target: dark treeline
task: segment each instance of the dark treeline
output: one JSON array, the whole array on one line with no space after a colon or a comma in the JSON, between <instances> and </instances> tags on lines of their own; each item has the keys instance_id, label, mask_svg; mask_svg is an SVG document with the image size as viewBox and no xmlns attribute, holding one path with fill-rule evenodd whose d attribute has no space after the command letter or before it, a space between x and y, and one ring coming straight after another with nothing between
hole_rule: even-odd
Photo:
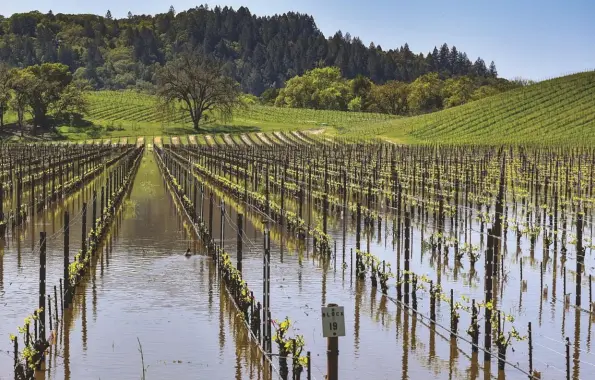
<instances>
[{"instance_id":1,"label":"dark treeline","mask_svg":"<svg viewBox=\"0 0 595 380\"><path fill-rule=\"evenodd\" d=\"M311 16L292 12L270 17L257 17L244 7L234 10L228 7L210 9L206 6L200 6L177 14L172 6L169 12L155 15L130 15L123 19L114 19L108 10L104 17L95 15L72 15L34 12L15 14L8 18L0 17L0 60L12 66L23 67L49 62L66 64L76 79L88 79L96 89L151 88L154 83L157 69L185 49L200 47L207 53L223 60L225 72L239 82L243 91L259 95L268 88L281 88L288 79L314 68L333 66L339 67L344 78L353 78L361 74L379 85L389 81L412 82L423 75L432 72L438 73L442 80L458 76L498 77L493 61L489 66L479 57L473 63L464 52L444 44L425 55L413 53L407 44L399 48L386 51L372 43L367 48L361 40L339 32L328 38L320 32Z\"/></svg>"}]
</instances>

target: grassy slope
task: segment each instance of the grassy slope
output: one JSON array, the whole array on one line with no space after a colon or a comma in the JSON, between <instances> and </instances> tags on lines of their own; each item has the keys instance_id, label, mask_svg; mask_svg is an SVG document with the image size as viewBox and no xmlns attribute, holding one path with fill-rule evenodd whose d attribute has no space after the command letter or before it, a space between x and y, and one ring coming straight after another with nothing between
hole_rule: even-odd
<instances>
[{"instance_id":1,"label":"grassy slope","mask_svg":"<svg viewBox=\"0 0 595 380\"><path fill-rule=\"evenodd\" d=\"M59 129L62 135L70 139L84 139L104 137L173 135L190 134L195 133L188 114L180 112L174 116L159 111L155 97L130 91L100 91L89 93L90 112L86 119L94 124L86 127L72 127L64 126ZM321 111L302 109L291 109L252 105L235 113L233 120L226 122L207 122L202 125L206 133L224 132L229 133L265 132L304 129L330 128L335 133L356 128L368 128L373 129L396 118L392 116L381 114L340 112L341 111Z\"/></svg>"},{"instance_id":2,"label":"grassy slope","mask_svg":"<svg viewBox=\"0 0 595 380\"><path fill-rule=\"evenodd\" d=\"M595 72L587 72L550 80L450 109L425 115L394 120L384 126L380 134L395 141L406 142L500 143L555 143L559 142L591 144L595 142ZM349 134L355 135L365 132L355 127Z\"/></svg>"}]
</instances>

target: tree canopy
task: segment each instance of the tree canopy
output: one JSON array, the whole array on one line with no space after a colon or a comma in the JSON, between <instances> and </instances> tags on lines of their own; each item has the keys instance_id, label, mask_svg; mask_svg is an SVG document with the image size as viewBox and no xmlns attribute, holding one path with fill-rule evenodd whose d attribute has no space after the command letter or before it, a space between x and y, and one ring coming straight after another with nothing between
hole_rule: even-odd
<instances>
[{"instance_id":1,"label":"tree canopy","mask_svg":"<svg viewBox=\"0 0 595 380\"><path fill-rule=\"evenodd\" d=\"M50 111L57 111L59 102L65 90L72 83L72 75L69 71L67 66L62 64L44 63L44 64L30 66L16 73L17 76L21 76L27 79L28 84L24 89L27 94L28 103L32 113L34 126L43 126L47 125L47 116Z\"/></svg>"},{"instance_id":2,"label":"tree canopy","mask_svg":"<svg viewBox=\"0 0 595 380\"><path fill-rule=\"evenodd\" d=\"M232 116L234 109L241 104L240 99L241 92L237 83L232 79L224 75L221 63L209 58L199 52L191 51L180 55L178 59L168 62L157 74L157 80L158 86L157 93L161 99L164 106L171 110L178 107L189 113L195 129L199 130L199 124L207 112L214 111L218 112L224 119Z\"/></svg>"},{"instance_id":3,"label":"tree canopy","mask_svg":"<svg viewBox=\"0 0 595 380\"><path fill-rule=\"evenodd\" d=\"M29 66L23 69L10 69L7 65L0 63L0 126L3 126L3 116L10 109L16 112L19 125L23 128L26 114L30 112L34 127L49 127L53 125L50 121L50 116L54 119L61 119L68 115L83 114L87 111L87 102L83 92L85 88L85 83L75 81L67 66L57 63L47 63Z\"/></svg>"},{"instance_id":4,"label":"tree canopy","mask_svg":"<svg viewBox=\"0 0 595 380\"><path fill-rule=\"evenodd\" d=\"M333 67L319 68L307 72L302 76L297 76L288 80L285 87L281 89L275 103L278 106L287 106L297 108L330 109L333 110L346 110L349 102L351 90L349 83L341 75L339 68Z\"/></svg>"},{"instance_id":5,"label":"tree canopy","mask_svg":"<svg viewBox=\"0 0 595 380\"><path fill-rule=\"evenodd\" d=\"M462 75L497 76L496 64L487 68L483 59L470 60L465 53L445 43L425 54L412 52L408 44L386 50L372 43L366 47L359 38L340 31L331 36L323 36L311 16L294 12L258 18L246 8L214 7L200 6L178 13L172 8L167 12L154 15L135 15L129 12L128 17L117 19L107 9L105 16L82 14L72 15L34 12L15 14L6 18L0 17L0 59L13 67L23 67L47 63L62 63L79 79L88 79L95 89L145 88L154 85L158 69L188 48L197 48L222 60L227 74L240 83L242 91L258 95L269 88L280 88L289 79L317 67L338 67L343 77L351 80L361 74L379 85L393 80L410 83L426 73L437 72L441 80Z\"/></svg>"}]
</instances>

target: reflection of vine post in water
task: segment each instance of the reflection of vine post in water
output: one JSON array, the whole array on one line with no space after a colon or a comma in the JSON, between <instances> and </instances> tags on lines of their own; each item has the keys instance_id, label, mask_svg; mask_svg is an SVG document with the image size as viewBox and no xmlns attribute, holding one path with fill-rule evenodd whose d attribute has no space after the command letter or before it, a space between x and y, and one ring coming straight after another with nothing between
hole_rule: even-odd
<instances>
[{"instance_id":1,"label":"reflection of vine post in water","mask_svg":"<svg viewBox=\"0 0 595 380\"><path fill-rule=\"evenodd\" d=\"M573 372L572 379L580 379L580 354L581 350L580 347L581 315L581 309L577 307L575 310L575 331L574 340L573 347L574 345L573 360L574 365L573 368Z\"/></svg>"},{"instance_id":2,"label":"reflection of vine post in water","mask_svg":"<svg viewBox=\"0 0 595 380\"><path fill-rule=\"evenodd\" d=\"M403 331L403 342L402 371L402 379L409 379L408 372L408 365L409 343L409 314L407 310L403 309L404 318Z\"/></svg>"},{"instance_id":3,"label":"reflection of vine post in water","mask_svg":"<svg viewBox=\"0 0 595 380\"><path fill-rule=\"evenodd\" d=\"M479 372L478 352L474 351L471 356L470 363L470 365L466 372L467 372L468 376L466 377L470 380L474 380L478 379L479 373Z\"/></svg>"},{"instance_id":4,"label":"reflection of vine post in water","mask_svg":"<svg viewBox=\"0 0 595 380\"><path fill-rule=\"evenodd\" d=\"M22 261L21 248L21 240L19 236L16 237L17 249L17 268L20 270L22 268L22 264L21 259ZM45 219L44 221L44 226L45 224ZM45 216L45 213L44 214Z\"/></svg>"},{"instance_id":5,"label":"reflection of vine post in water","mask_svg":"<svg viewBox=\"0 0 595 380\"><path fill-rule=\"evenodd\" d=\"M354 352L357 353L359 349L359 345L360 339L359 335L360 333L360 312L365 282L363 281L356 280L355 298L354 315Z\"/></svg>"},{"instance_id":6,"label":"reflection of vine post in water","mask_svg":"<svg viewBox=\"0 0 595 380\"><path fill-rule=\"evenodd\" d=\"M219 290L219 297L220 301L219 306L219 332L218 337L219 345L220 355L222 358L225 346L225 331L224 318L225 300L226 302L224 285L222 281L220 281L218 286Z\"/></svg>"},{"instance_id":7,"label":"reflection of vine post in water","mask_svg":"<svg viewBox=\"0 0 595 380\"><path fill-rule=\"evenodd\" d=\"M87 326L86 305L87 307L86 300L86 289L82 289L82 300L81 311L82 333L82 341L83 351L87 351Z\"/></svg>"}]
</instances>

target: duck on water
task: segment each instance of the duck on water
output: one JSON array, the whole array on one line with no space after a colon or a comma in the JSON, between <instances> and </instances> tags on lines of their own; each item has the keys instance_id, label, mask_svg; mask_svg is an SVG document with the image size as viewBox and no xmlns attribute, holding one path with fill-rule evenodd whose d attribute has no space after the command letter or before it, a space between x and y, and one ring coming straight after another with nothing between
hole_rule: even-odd
<instances>
[{"instance_id":1,"label":"duck on water","mask_svg":"<svg viewBox=\"0 0 595 380\"><path fill-rule=\"evenodd\" d=\"M187 258L191 256L192 255L190 249L188 248L185 254L185 258L186 256Z\"/></svg>"}]
</instances>

